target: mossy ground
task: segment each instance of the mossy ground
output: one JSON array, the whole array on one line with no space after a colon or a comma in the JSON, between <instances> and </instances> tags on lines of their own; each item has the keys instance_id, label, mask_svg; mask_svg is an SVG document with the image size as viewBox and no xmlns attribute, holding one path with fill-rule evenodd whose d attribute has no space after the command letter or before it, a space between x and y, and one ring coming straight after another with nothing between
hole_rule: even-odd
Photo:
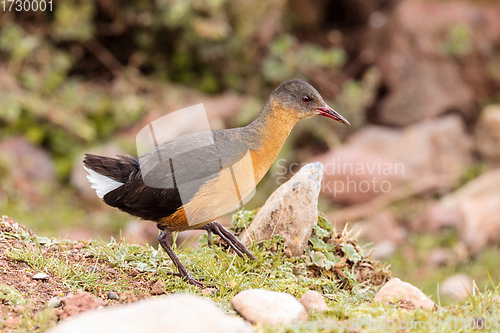
<instances>
[{"instance_id":1,"label":"mossy ground","mask_svg":"<svg viewBox=\"0 0 500 333\"><path fill-rule=\"evenodd\" d=\"M284 257L280 236L256 245L250 249L258 259L254 261L243 259L217 245L211 248L204 246L193 249L177 250L182 260L196 277L219 287L219 292L212 289L201 290L172 275L172 263L162 249L112 240L108 243L98 241L78 242L38 236L4 216L0 223L2 275L0 313L0 329L6 332L41 332L55 325L58 319L58 310L46 306L51 297L64 295L76 289L82 289L102 299L107 307L152 296L150 292L154 282L161 279L165 284L167 293L186 292L210 298L219 303L224 311L234 313L229 302L240 290L258 288L289 293L298 298L307 291L313 289L322 293L330 310L323 314L311 313L309 321L286 326L256 326L257 332L293 332L297 331L319 332L331 328L335 331L384 331L396 327L398 331L423 330L433 332L462 331L474 331L473 327L484 324L494 332L500 317L499 287L493 282L484 291L476 288L470 298L463 302L443 306L436 310L409 309L402 304L386 305L373 303L373 297L390 273L389 265L371 260L346 229L341 232L335 230L328 221L320 218L305 254L299 258ZM236 227L245 225L255 212L241 212L233 217ZM51 278L47 281L31 281L31 275L36 272L46 272ZM115 291L121 296L119 301L107 301L107 291ZM407 330L400 330L402 324Z\"/></svg>"}]
</instances>

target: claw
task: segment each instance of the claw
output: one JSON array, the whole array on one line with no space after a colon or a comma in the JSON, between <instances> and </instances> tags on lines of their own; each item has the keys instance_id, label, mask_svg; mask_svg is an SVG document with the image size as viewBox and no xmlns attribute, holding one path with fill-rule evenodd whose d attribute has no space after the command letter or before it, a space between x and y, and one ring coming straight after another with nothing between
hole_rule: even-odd
<instances>
[{"instance_id":1,"label":"claw","mask_svg":"<svg viewBox=\"0 0 500 333\"><path fill-rule=\"evenodd\" d=\"M210 237L212 232L220 236L240 257L244 257L245 253L251 260L256 260L256 258L238 238L218 222L214 221L198 229L206 230L209 236L209 240L211 241Z\"/></svg>"}]
</instances>

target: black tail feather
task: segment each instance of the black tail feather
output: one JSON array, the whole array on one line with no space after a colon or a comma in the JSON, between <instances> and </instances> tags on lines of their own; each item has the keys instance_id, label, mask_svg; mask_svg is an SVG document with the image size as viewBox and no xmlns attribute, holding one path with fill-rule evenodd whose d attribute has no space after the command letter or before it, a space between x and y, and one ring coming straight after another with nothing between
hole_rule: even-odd
<instances>
[{"instance_id":1,"label":"black tail feather","mask_svg":"<svg viewBox=\"0 0 500 333\"><path fill-rule=\"evenodd\" d=\"M131 156L119 155L115 158L102 156L91 154L86 154L83 162L86 167L102 175L110 178L116 181L123 183L127 182L127 181L131 175L139 170L139 163L136 158Z\"/></svg>"}]
</instances>

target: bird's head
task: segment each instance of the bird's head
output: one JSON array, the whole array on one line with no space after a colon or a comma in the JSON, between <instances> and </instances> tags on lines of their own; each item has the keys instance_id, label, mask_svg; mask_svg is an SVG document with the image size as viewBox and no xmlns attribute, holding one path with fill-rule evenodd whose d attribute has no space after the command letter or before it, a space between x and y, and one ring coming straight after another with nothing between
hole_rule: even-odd
<instances>
[{"instance_id":1,"label":"bird's head","mask_svg":"<svg viewBox=\"0 0 500 333\"><path fill-rule=\"evenodd\" d=\"M305 81L298 79L292 79L281 84L271 95L271 99L275 106L292 113L298 119L306 119L316 115L320 115L328 117L350 126L350 123L342 116L327 105L317 90Z\"/></svg>"}]
</instances>

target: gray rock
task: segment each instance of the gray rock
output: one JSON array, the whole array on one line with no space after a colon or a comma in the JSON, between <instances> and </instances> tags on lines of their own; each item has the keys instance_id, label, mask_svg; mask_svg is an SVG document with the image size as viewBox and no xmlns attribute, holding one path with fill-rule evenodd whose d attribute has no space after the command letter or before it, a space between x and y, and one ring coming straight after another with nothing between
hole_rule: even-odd
<instances>
[{"instance_id":1,"label":"gray rock","mask_svg":"<svg viewBox=\"0 0 500 333\"><path fill-rule=\"evenodd\" d=\"M268 199L264 205L257 213L251 225L241 237L243 243L247 245L251 244L251 240L258 241L270 239L273 235L278 234L283 237L287 247L284 252L289 256L298 256L302 255L305 247L311 235L313 225L317 224L317 208L319 191L320 191L323 174L323 165L320 163L312 163L304 166L288 181L279 187Z\"/></svg>"},{"instance_id":2,"label":"gray rock","mask_svg":"<svg viewBox=\"0 0 500 333\"><path fill-rule=\"evenodd\" d=\"M379 195L386 193L411 180L415 172L401 161L394 158L387 152L378 151L363 143L346 143L342 147L319 156L315 156L314 159L322 163L325 167L325 172L322 193L329 197L334 201L349 205L365 202ZM378 139L370 138L369 142L377 141ZM400 135L394 142L401 139ZM365 131L362 128L359 132Z\"/></svg>"},{"instance_id":3,"label":"gray rock","mask_svg":"<svg viewBox=\"0 0 500 333\"><path fill-rule=\"evenodd\" d=\"M465 202L459 208L462 214L463 219L460 228L460 236L467 248L471 254L477 254L489 244L497 244L500 234L500 193L494 194L492 192L492 196L486 196L478 198L473 198Z\"/></svg>"},{"instance_id":4,"label":"gray rock","mask_svg":"<svg viewBox=\"0 0 500 333\"><path fill-rule=\"evenodd\" d=\"M500 164L500 105L491 105L482 110L482 111L474 132L476 148L483 159L492 163Z\"/></svg>"},{"instance_id":5,"label":"gray rock","mask_svg":"<svg viewBox=\"0 0 500 333\"><path fill-rule=\"evenodd\" d=\"M44 273L37 273L32 276L32 279L37 280L45 280L45 281L49 279L50 278L49 275L48 275Z\"/></svg>"},{"instance_id":6,"label":"gray rock","mask_svg":"<svg viewBox=\"0 0 500 333\"><path fill-rule=\"evenodd\" d=\"M381 302L387 304L399 301L407 303L411 303L415 307L424 309L431 308L437 308L437 305L427 296L420 290L414 286L409 283L401 281L399 278L393 278L386 283L379 291L376 295L374 299L375 302Z\"/></svg>"},{"instance_id":7,"label":"gray rock","mask_svg":"<svg viewBox=\"0 0 500 333\"><path fill-rule=\"evenodd\" d=\"M315 310L319 313L323 312L329 309L325 302L323 297L319 292L315 291L307 291L299 300L299 302L303 305L307 312L312 312L310 311Z\"/></svg>"},{"instance_id":8,"label":"gray rock","mask_svg":"<svg viewBox=\"0 0 500 333\"><path fill-rule=\"evenodd\" d=\"M473 91L461 78L458 66L445 60L431 61L422 56L417 62L410 60L411 55L403 55L393 56L394 62L400 61L407 64L404 70L414 81L398 80L399 82L392 84L390 89L394 92L381 101L380 121L385 124L400 126L405 126L423 119L436 117L451 109L457 110L468 116L473 108L474 97ZM449 88L440 82L444 79L448 82L453 82ZM400 53L396 50L392 54Z\"/></svg>"},{"instance_id":9,"label":"gray rock","mask_svg":"<svg viewBox=\"0 0 500 333\"><path fill-rule=\"evenodd\" d=\"M472 152L473 144L467 133L465 126L461 118L457 115L448 115L446 116L432 120L426 120L406 128L401 142L396 145L395 158L402 161L416 172L418 178L427 173L439 176L449 184L453 184L460 179L465 171L473 163Z\"/></svg>"},{"instance_id":10,"label":"gray rock","mask_svg":"<svg viewBox=\"0 0 500 333\"><path fill-rule=\"evenodd\" d=\"M451 224L457 227L460 232L461 238L467 247L470 253L474 254L478 252L488 244L497 242L500 235L500 192L500 169L496 169L484 173L456 191L443 197L438 204L432 207L432 212L439 211L443 213L437 214L426 214L427 224L430 228L436 229L436 226L447 225ZM444 223L440 217L449 217Z\"/></svg>"},{"instance_id":11,"label":"gray rock","mask_svg":"<svg viewBox=\"0 0 500 333\"><path fill-rule=\"evenodd\" d=\"M53 297L47 302L47 306L50 307L54 308L58 308L62 306L62 302L60 298L58 297Z\"/></svg>"},{"instance_id":12,"label":"gray rock","mask_svg":"<svg viewBox=\"0 0 500 333\"><path fill-rule=\"evenodd\" d=\"M77 333L107 333L111 332L130 333L140 332L144 333L173 332L193 333L214 332L239 332L244 333L253 332L252 327L240 319L223 313L215 303L205 298L179 294L145 300L122 306L104 308L97 311L91 311L62 322L50 331L50 333L64 333L68 332Z\"/></svg>"},{"instance_id":13,"label":"gray rock","mask_svg":"<svg viewBox=\"0 0 500 333\"><path fill-rule=\"evenodd\" d=\"M158 280L152 285L151 290L151 294L154 295L161 295L166 293L166 287L163 281L162 280Z\"/></svg>"},{"instance_id":14,"label":"gray rock","mask_svg":"<svg viewBox=\"0 0 500 333\"><path fill-rule=\"evenodd\" d=\"M447 278L440 284L439 288L440 294L451 297L458 301L462 301L469 297L469 295L472 295L473 283L470 277L464 274L456 274Z\"/></svg>"},{"instance_id":15,"label":"gray rock","mask_svg":"<svg viewBox=\"0 0 500 333\"><path fill-rule=\"evenodd\" d=\"M246 319L254 324L262 323L265 324L290 324L294 321L302 321L307 320L307 312L303 305L290 294L259 289L253 289L240 292L231 300L231 304L236 311Z\"/></svg>"},{"instance_id":16,"label":"gray rock","mask_svg":"<svg viewBox=\"0 0 500 333\"><path fill-rule=\"evenodd\" d=\"M426 210L424 214L416 218L412 223L413 228L417 231L426 231L435 232L443 229L448 227L452 227L456 228L461 224L462 217L458 209L455 205L446 205L442 204L443 200L438 203L432 203Z\"/></svg>"},{"instance_id":17,"label":"gray rock","mask_svg":"<svg viewBox=\"0 0 500 333\"><path fill-rule=\"evenodd\" d=\"M107 293L107 298L111 300L119 300L119 297L117 293L112 291L111 291Z\"/></svg>"},{"instance_id":18,"label":"gray rock","mask_svg":"<svg viewBox=\"0 0 500 333\"><path fill-rule=\"evenodd\" d=\"M498 63L496 52L488 50L487 45L498 45L500 38L498 31L500 23L495 17L499 12L498 2L489 2L487 7L477 2L459 1L433 2L413 0L399 2L388 18L388 22L381 29L373 29L368 42L364 47L363 53L372 55L375 64L380 71L388 93L377 103L378 115L377 120L385 124L406 125L422 119L435 117L451 110L461 112L466 118L470 118L475 109L474 104L497 91L493 86L498 83L498 78L492 81L489 66L480 64ZM450 36L454 30L450 28L459 24L466 27L467 35L474 36L474 42L455 43L446 38L437 38L437 36ZM429 21L430 17L440 18ZM479 26L474 22L483 22Z\"/></svg>"}]
</instances>

